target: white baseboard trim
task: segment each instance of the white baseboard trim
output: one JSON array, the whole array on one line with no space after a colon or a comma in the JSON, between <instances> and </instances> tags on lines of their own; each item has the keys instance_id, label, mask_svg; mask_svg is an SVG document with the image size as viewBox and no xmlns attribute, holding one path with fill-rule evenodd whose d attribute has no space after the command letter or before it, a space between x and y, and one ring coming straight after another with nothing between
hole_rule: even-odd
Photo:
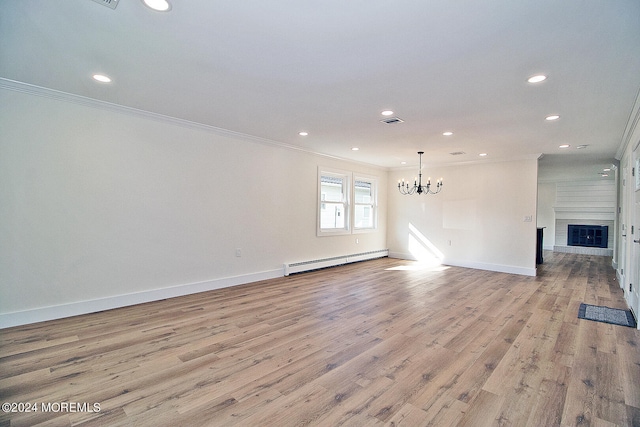
<instances>
[{"instance_id":1,"label":"white baseboard trim","mask_svg":"<svg viewBox=\"0 0 640 427\"><path fill-rule=\"evenodd\" d=\"M620 288L624 290L625 279L621 274L620 270L616 268L615 270L616 274L616 280L618 281Z\"/></svg>"},{"instance_id":2,"label":"white baseboard trim","mask_svg":"<svg viewBox=\"0 0 640 427\"><path fill-rule=\"evenodd\" d=\"M483 270L530 276L536 276L536 268L530 268L486 263L465 261L449 259L446 258L441 261L443 265L453 266ZM415 257L410 254L397 252L389 252L389 257L392 258L403 259L417 261Z\"/></svg>"},{"instance_id":3,"label":"white baseboard trim","mask_svg":"<svg viewBox=\"0 0 640 427\"><path fill-rule=\"evenodd\" d=\"M391 258L408 260L415 261L419 261L415 256L410 253L399 252L395 252L389 251L388 257ZM436 259L435 256L434 259Z\"/></svg>"},{"instance_id":4,"label":"white baseboard trim","mask_svg":"<svg viewBox=\"0 0 640 427\"><path fill-rule=\"evenodd\" d=\"M454 266L483 270L529 276L537 276L537 268L530 268L514 266L495 264L476 262L458 261L454 260L444 259L443 264Z\"/></svg>"},{"instance_id":5,"label":"white baseboard trim","mask_svg":"<svg viewBox=\"0 0 640 427\"><path fill-rule=\"evenodd\" d=\"M264 280L283 277L283 270L280 269L212 280L175 286L171 287L114 296L59 305L37 308L23 311L0 314L0 329L86 314L139 304L170 298L182 296L249 283Z\"/></svg>"}]
</instances>

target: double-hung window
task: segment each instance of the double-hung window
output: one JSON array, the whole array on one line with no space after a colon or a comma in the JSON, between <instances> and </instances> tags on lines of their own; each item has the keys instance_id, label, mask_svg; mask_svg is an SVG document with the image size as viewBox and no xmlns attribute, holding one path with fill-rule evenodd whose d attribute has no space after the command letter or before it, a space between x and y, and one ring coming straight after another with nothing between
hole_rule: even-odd
<instances>
[{"instance_id":1,"label":"double-hung window","mask_svg":"<svg viewBox=\"0 0 640 427\"><path fill-rule=\"evenodd\" d=\"M356 176L354 179L354 232L372 230L376 228L377 188L375 179L370 177Z\"/></svg>"},{"instance_id":2,"label":"double-hung window","mask_svg":"<svg viewBox=\"0 0 640 427\"><path fill-rule=\"evenodd\" d=\"M321 236L369 232L377 229L377 181L375 177L357 174L347 171L343 171L324 168L318 168L318 206L317 235Z\"/></svg>"},{"instance_id":3,"label":"double-hung window","mask_svg":"<svg viewBox=\"0 0 640 427\"><path fill-rule=\"evenodd\" d=\"M335 170L324 170L319 170L319 184L318 235L324 235L345 234L350 233L350 212L349 208L350 194L350 174L348 173Z\"/></svg>"}]
</instances>

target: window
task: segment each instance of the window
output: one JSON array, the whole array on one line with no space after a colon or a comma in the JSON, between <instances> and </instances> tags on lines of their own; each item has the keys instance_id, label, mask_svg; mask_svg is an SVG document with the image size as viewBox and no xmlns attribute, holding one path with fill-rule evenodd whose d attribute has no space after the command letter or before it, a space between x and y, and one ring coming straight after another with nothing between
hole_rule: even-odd
<instances>
[{"instance_id":1,"label":"window","mask_svg":"<svg viewBox=\"0 0 640 427\"><path fill-rule=\"evenodd\" d=\"M319 168L318 177L319 194L318 209L318 221L317 236L370 232L377 228L377 179L373 177L352 174L351 172Z\"/></svg>"},{"instance_id":2,"label":"window","mask_svg":"<svg viewBox=\"0 0 640 427\"><path fill-rule=\"evenodd\" d=\"M376 228L376 183L375 179L367 177L355 177L354 182L354 231L363 230L370 230Z\"/></svg>"},{"instance_id":3,"label":"window","mask_svg":"<svg viewBox=\"0 0 640 427\"><path fill-rule=\"evenodd\" d=\"M318 225L318 235L339 234L345 234L350 232L350 220L349 204L350 174L338 171L333 171L321 170L319 173L319 202Z\"/></svg>"}]
</instances>

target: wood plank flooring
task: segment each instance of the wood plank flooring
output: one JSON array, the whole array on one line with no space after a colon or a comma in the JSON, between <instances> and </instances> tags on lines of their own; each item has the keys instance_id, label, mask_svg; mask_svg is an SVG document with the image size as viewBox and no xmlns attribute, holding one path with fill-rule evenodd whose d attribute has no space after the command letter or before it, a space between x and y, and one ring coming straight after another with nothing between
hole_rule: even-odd
<instances>
[{"instance_id":1,"label":"wood plank flooring","mask_svg":"<svg viewBox=\"0 0 640 427\"><path fill-rule=\"evenodd\" d=\"M37 405L37 413L0 413L0 426L308 426L640 426L640 330L577 319L580 302L627 309L608 257L547 252L537 278L452 267L421 269L416 263L387 258L83 316L0 330L0 402L23 402ZM74 410L61 406L61 402L75 404Z\"/></svg>"}]
</instances>

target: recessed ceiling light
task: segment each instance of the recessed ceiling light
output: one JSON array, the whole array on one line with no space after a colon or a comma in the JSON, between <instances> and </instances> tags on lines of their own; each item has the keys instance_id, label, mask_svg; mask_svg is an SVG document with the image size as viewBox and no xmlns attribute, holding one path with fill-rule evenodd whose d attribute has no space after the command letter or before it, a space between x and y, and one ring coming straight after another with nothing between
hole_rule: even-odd
<instances>
[{"instance_id":1,"label":"recessed ceiling light","mask_svg":"<svg viewBox=\"0 0 640 427\"><path fill-rule=\"evenodd\" d=\"M588 145L584 144L582 145L580 145L576 146L576 149L584 149L588 147Z\"/></svg>"},{"instance_id":2,"label":"recessed ceiling light","mask_svg":"<svg viewBox=\"0 0 640 427\"><path fill-rule=\"evenodd\" d=\"M154 10L163 12L168 11L171 9L171 4L166 0L143 0L143 3L150 8Z\"/></svg>"},{"instance_id":3,"label":"recessed ceiling light","mask_svg":"<svg viewBox=\"0 0 640 427\"><path fill-rule=\"evenodd\" d=\"M109 83L113 80L107 76L102 74L95 74L92 76L94 80L95 80L102 83Z\"/></svg>"},{"instance_id":4,"label":"recessed ceiling light","mask_svg":"<svg viewBox=\"0 0 640 427\"><path fill-rule=\"evenodd\" d=\"M558 115L550 115L546 117L545 120L550 121L558 120L561 117Z\"/></svg>"},{"instance_id":5,"label":"recessed ceiling light","mask_svg":"<svg viewBox=\"0 0 640 427\"><path fill-rule=\"evenodd\" d=\"M390 110L386 110L381 112L381 115L386 116L390 116L394 114L394 112Z\"/></svg>"},{"instance_id":6,"label":"recessed ceiling light","mask_svg":"<svg viewBox=\"0 0 640 427\"><path fill-rule=\"evenodd\" d=\"M402 161L401 164L401 165L405 165L408 163L406 161Z\"/></svg>"},{"instance_id":7,"label":"recessed ceiling light","mask_svg":"<svg viewBox=\"0 0 640 427\"><path fill-rule=\"evenodd\" d=\"M487 153L483 153L479 154L480 157L484 157L487 156Z\"/></svg>"},{"instance_id":8,"label":"recessed ceiling light","mask_svg":"<svg viewBox=\"0 0 640 427\"><path fill-rule=\"evenodd\" d=\"M604 173L600 175L603 177L607 177L610 175L606 174L604 174Z\"/></svg>"},{"instance_id":9,"label":"recessed ceiling light","mask_svg":"<svg viewBox=\"0 0 640 427\"><path fill-rule=\"evenodd\" d=\"M528 78L527 82L532 83L538 83L543 81L547 79L547 76L545 75L535 75Z\"/></svg>"},{"instance_id":10,"label":"recessed ceiling light","mask_svg":"<svg viewBox=\"0 0 640 427\"><path fill-rule=\"evenodd\" d=\"M446 131L441 134L444 136L449 136L453 135L453 132L449 131Z\"/></svg>"},{"instance_id":11,"label":"recessed ceiling light","mask_svg":"<svg viewBox=\"0 0 640 427\"><path fill-rule=\"evenodd\" d=\"M307 136L308 134L308 132L304 131L299 132L299 135L302 136Z\"/></svg>"},{"instance_id":12,"label":"recessed ceiling light","mask_svg":"<svg viewBox=\"0 0 640 427\"><path fill-rule=\"evenodd\" d=\"M609 172L612 170L610 168L606 168L602 170L605 172Z\"/></svg>"},{"instance_id":13,"label":"recessed ceiling light","mask_svg":"<svg viewBox=\"0 0 640 427\"><path fill-rule=\"evenodd\" d=\"M568 148L571 146L568 144L562 144L564 145L560 145L559 148L564 149Z\"/></svg>"},{"instance_id":14,"label":"recessed ceiling light","mask_svg":"<svg viewBox=\"0 0 640 427\"><path fill-rule=\"evenodd\" d=\"M359 151L359 148L357 147L352 147L351 150L354 151Z\"/></svg>"}]
</instances>

